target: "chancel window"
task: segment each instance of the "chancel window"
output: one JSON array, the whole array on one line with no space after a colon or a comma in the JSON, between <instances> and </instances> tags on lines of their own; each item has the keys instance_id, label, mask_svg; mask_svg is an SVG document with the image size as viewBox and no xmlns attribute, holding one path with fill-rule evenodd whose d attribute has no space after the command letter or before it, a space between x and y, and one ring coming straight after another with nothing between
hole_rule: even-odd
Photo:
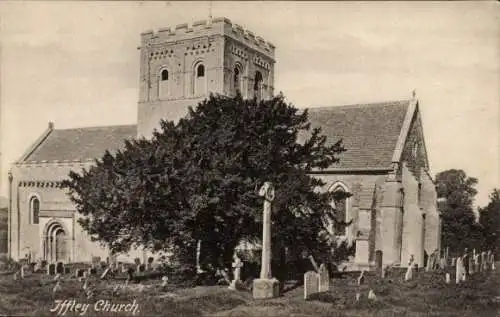
<instances>
[{"instance_id":1,"label":"chancel window","mask_svg":"<svg viewBox=\"0 0 500 317\"><path fill-rule=\"evenodd\" d=\"M40 203L39 199L36 197L32 197L30 200L29 207L30 205L30 210L31 224L39 224Z\"/></svg>"}]
</instances>

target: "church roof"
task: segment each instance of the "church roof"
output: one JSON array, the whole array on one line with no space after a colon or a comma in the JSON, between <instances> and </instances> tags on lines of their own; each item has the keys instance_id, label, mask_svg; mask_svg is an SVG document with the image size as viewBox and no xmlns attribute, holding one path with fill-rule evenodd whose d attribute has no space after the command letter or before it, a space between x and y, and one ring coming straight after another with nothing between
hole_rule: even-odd
<instances>
[{"instance_id":1,"label":"church roof","mask_svg":"<svg viewBox=\"0 0 500 317\"><path fill-rule=\"evenodd\" d=\"M340 162L328 169L375 169L390 168L398 144L410 103L407 99L406 101L395 101L379 103L313 108L308 110L311 127L322 127L322 134L327 135L327 143L332 144L342 139L345 150L340 156Z\"/></svg>"},{"instance_id":2,"label":"church roof","mask_svg":"<svg viewBox=\"0 0 500 317\"><path fill-rule=\"evenodd\" d=\"M137 125L130 125L108 126L80 128L66 129L53 129L53 125L49 124L49 128L42 136L22 157L18 162L32 162L77 161L81 161L93 159L101 157L106 150L114 151L122 147L125 139L133 138L137 136Z\"/></svg>"}]
</instances>

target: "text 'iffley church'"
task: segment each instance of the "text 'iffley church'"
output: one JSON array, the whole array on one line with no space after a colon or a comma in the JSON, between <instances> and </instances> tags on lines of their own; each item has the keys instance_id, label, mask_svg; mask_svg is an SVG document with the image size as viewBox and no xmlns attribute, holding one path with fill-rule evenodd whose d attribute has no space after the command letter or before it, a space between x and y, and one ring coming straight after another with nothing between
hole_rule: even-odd
<instances>
[{"instance_id":1,"label":"text 'iffley church'","mask_svg":"<svg viewBox=\"0 0 500 317\"><path fill-rule=\"evenodd\" d=\"M138 110L138 121L136 125L65 129L56 129L52 124L13 166L10 181L10 210L9 253L15 259L25 258L28 253L32 260L43 259L49 262L86 262L97 256L107 258L110 252L91 240L78 224L75 207L60 186L62 180L67 178L70 170L78 171L89 166L107 150L113 151L123 146L125 139L151 135L154 128L158 128L160 119L176 120L187 114L188 106L195 106L212 92L232 96L239 90L244 98L270 98L274 91L275 46L224 18L209 20L141 33L140 58L140 80ZM334 204L351 224L335 233L340 241L346 240L356 248L351 264L360 267L373 265L377 251L382 251L384 265L407 265L412 254L418 266L423 266L424 255L440 249L440 224L435 187L430 174L418 101L414 96L410 100L332 107L313 108L309 110L312 126L321 126L331 143L342 139L347 151L341 154L339 163L314 174L328 183L324 190L349 192L351 196ZM132 258L145 256L143 251L135 250L122 257Z\"/></svg>"}]
</instances>

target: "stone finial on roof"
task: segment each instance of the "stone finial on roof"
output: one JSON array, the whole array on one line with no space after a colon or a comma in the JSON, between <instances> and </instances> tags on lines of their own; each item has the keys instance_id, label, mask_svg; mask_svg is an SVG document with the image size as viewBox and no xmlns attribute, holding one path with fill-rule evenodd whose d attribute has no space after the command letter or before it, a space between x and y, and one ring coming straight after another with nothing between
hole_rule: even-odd
<instances>
[{"instance_id":1,"label":"stone finial on roof","mask_svg":"<svg viewBox=\"0 0 500 317\"><path fill-rule=\"evenodd\" d=\"M48 128L50 129L54 129L54 123L53 122L49 122L48 124Z\"/></svg>"},{"instance_id":2,"label":"stone finial on roof","mask_svg":"<svg viewBox=\"0 0 500 317\"><path fill-rule=\"evenodd\" d=\"M416 100L417 99L416 96L416 91L414 88L412 91L412 100Z\"/></svg>"}]
</instances>

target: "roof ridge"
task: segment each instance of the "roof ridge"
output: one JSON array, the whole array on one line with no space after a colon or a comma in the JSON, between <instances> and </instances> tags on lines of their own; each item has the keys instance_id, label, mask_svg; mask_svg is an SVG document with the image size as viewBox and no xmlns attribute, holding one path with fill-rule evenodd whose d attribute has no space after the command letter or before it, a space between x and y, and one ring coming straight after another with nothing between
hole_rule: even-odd
<instances>
[{"instance_id":1,"label":"roof ridge","mask_svg":"<svg viewBox=\"0 0 500 317\"><path fill-rule=\"evenodd\" d=\"M139 125L135 124L122 124L118 125L114 125L96 126L78 127L59 129L54 129L54 131L61 131L80 130L84 130L99 129L110 128L129 127L136 127Z\"/></svg>"},{"instance_id":2,"label":"roof ridge","mask_svg":"<svg viewBox=\"0 0 500 317\"><path fill-rule=\"evenodd\" d=\"M340 105L334 106L336 105L328 106L309 107L307 108L309 111L322 110L329 110L333 108L356 108L373 107L386 106L400 104L398 105L405 104L405 103L409 104L411 100L405 99L407 100L399 100L385 101L370 103L351 104L347 105Z\"/></svg>"}]
</instances>

